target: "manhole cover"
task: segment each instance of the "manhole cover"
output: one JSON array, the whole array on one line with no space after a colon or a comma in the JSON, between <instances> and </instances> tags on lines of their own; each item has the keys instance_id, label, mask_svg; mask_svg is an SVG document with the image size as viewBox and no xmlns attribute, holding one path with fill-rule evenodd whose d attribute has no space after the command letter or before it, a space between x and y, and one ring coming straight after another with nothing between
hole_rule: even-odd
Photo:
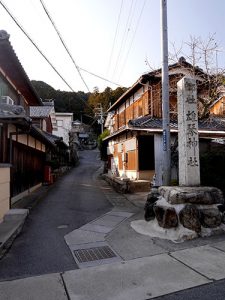
<instances>
[{"instance_id":1,"label":"manhole cover","mask_svg":"<svg viewBox=\"0 0 225 300\"><path fill-rule=\"evenodd\" d=\"M83 263L88 262L100 260L114 258L112 257L117 257L117 256L112 250L109 246L104 246L100 247L95 247L87 249L79 249L74 251L74 254L79 263Z\"/></svg>"}]
</instances>

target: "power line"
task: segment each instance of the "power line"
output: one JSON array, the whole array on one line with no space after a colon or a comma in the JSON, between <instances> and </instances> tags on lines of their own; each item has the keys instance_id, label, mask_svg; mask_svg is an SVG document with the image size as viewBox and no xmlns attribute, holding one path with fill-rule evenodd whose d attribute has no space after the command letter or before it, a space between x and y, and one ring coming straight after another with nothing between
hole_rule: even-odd
<instances>
[{"instance_id":1,"label":"power line","mask_svg":"<svg viewBox=\"0 0 225 300\"><path fill-rule=\"evenodd\" d=\"M29 40L42 56L52 68L63 81L69 88L71 91L76 92L73 89L62 76L53 65L40 49L37 45L31 38L28 34L19 23L9 10L4 3L0 0L0 3L7 12L9 15L20 29L25 35Z\"/></svg>"},{"instance_id":2,"label":"power line","mask_svg":"<svg viewBox=\"0 0 225 300\"><path fill-rule=\"evenodd\" d=\"M120 87L121 87L123 86L119 84L105 78L99 75L93 73L87 70L80 67L80 71L81 69L82 71L87 73L93 76L98 77L98 78L110 83L111 83Z\"/></svg>"},{"instance_id":3,"label":"power line","mask_svg":"<svg viewBox=\"0 0 225 300\"><path fill-rule=\"evenodd\" d=\"M0 3L9 15L20 29L33 45L47 62L57 74L69 88L72 92L76 93L75 91L63 77L53 65L32 39L24 29L19 23L9 10L4 3L0 0ZM83 102L86 106L92 110L92 109L88 104L86 101L81 98L78 99Z\"/></svg>"},{"instance_id":4,"label":"power line","mask_svg":"<svg viewBox=\"0 0 225 300\"><path fill-rule=\"evenodd\" d=\"M80 70L87 73L104 81L106 81L115 85L120 86L122 86L121 85L105 78L92 72L78 66L75 62L71 54L62 37L54 22L49 13L47 10L46 6L45 6L43 1L41 0L40 1L47 15L58 35L63 45L71 59L75 66L78 72L86 87L89 91L90 93L90 91L81 74Z\"/></svg>"},{"instance_id":5,"label":"power line","mask_svg":"<svg viewBox=\"0 0 225 300\"><path fill-rule=\"evenodd\" d=\"M122 39L121 44L117 57L113 73L112 77L114 77L114 75L116 72L120 58L123 47L127 39L128 35L130 31L129 26L128 27L132 11L133 5L134 0L132 0L129 11L127 20L124 32Z\"/></svg>"},{"instance_id":6,"label":"power line","mask_svg":"<svg viewBox=\"0 0 225 300\"><path fill-rule=\"evenodd\" d=\"M134 33L130 44L127 52L125 58L124 62L122 66L121 71L118 78L120 79L121 76L124 70L125 66L127 62L128 57L134 41L137 31L138 27L140 23L141 18L143 13L146 2L146 0L144 0L139 16L136 24Z\"/></svg>"},{"instance_id":7,"label":"power line","mask_svg":"<svg viewBox=\"0 0 225 300\"><path fill-rule=\"evenodd\" d=\"M64 47L71 59L78 73L84 84L89 92L90 92L89 88L86 83L82 75L78 66L72 56L59 31L57 28L44 3L42 0L40 0L40 1L45 12L53 26L55 30L56 31L59 38Z\"/></svg>"},{"instance_id":8,"label":"power line","mask_svg":"<svg viewBox=\"0 0 225 300\"><path fill-rule=\"evenodd\" d=\"M111 65L113 53L115 45L115 43L118 31L120 20L122 10L123 4L123 0L121 2L121 4L120 9L118 17L116 29L115 33L112 47L110 57L108 66L107 71L107 75L108 73Z\"/></svg>"},{"instance_id":9,"label":"power line","mask_svg":"<svg viewBox=\"0 0 225 300\"><path fill-rule=\"evenodd\" d=\"M0 0L0 3L2 6L13 20L19 28L32 44L38 51L41 55L47 62L56 73L68 87L72 92L76 93L75 91L70 85L59 72L50 61L46 56L41 50L38 46L29 35L22 26L17 20L15 16L13 16L13 15L4 3ZM119 84L105 78L96 74L85 69L77 67L80 69L80 70L85 72L100 79L108 82L118 86L123 86ZM82 99L78 99L80 100L88 107L92 110L92 109L87 103L87 102Z\"/></svg>"}]
</instances>

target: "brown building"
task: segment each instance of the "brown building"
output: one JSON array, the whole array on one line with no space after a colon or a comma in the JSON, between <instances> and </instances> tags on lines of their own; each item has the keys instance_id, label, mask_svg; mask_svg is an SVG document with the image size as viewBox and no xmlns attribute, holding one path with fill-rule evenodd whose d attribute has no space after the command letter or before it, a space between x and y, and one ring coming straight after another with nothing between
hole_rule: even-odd
<instances>
[{"instance_id":1,"label":"brown building","mask_svg":"<svg viewBox=\"0 0 225 300\"><path fill-rule=\"evenodd\" d=\"M109 109L105 125L110 130L110 135L104 140L108 142L108 175L123 178L128 178L132 180L146 180L150 181L154 178L157 186L162 184L162 157L163 153L162 138L162 111L161 88L161 69L142 75ZM200 69L196 67L194 71L192 66L183 59L177 63L169 66L170 106L170 115L171 145L175 147L178 129L177 126L177 83L183 76L190 76L196 79L198 91L198 97L205 98L208 92L205 82L206 74ZM201 139L220 137L225 135L225 126L215 120L211 121L207 120L199 120L199 135ZM177 176L176 164L172 168L172 174L174 180ZM199 101L199 109L201 109L201 105Z\"/></svg>"}]
</instances>

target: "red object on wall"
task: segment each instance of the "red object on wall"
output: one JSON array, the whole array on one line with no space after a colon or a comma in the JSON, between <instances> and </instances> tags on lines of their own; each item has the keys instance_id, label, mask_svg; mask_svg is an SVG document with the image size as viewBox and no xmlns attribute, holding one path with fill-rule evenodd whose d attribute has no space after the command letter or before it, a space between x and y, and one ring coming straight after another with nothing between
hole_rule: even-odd
<instances>
[{"instance_id":1,"label":"red object on wall","mask_svg":"<svg viewBox=\"0 0 225 300\"><path fill-rule=\"evenodd\" d=\"M44 182L49 184L52 183L51 180L51 167L49 166L45 166L44 171Z\"/></svg>"}]
</instances>

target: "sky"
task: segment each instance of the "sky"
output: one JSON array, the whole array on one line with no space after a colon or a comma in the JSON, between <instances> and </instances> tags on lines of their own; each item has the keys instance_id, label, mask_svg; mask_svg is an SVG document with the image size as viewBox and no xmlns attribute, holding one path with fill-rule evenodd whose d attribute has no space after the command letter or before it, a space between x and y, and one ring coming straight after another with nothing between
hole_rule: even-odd
<instances>
[{"instance_id":1,"label":"sky","mask_svg":"<svg viewBox=\"0 0 225 300\"><path fill-rule=\"evenodd\" d=\"M83 69L109 80L122 86L129 87L144 73L148 72L152 68L158 68L161 64L160 4L162 0L42 0L46 7L72 56L75 63L80 69L85 85L74 64L60 41L39 0L5 0L0 2L4 3L12 14L74 91L92 91L97 86L101 92L108 86L114 89L118 86L82 71ZM215 40L218 45L218 64L221 68L225 67L225 41L224 26L225 0L167 0L168 18L168 42L169 50L172 51L172 45L178 48L193 36L206 40L210 34L215 34ZM10 41L18 57L30 79L43 81L58 90L70 91L70 89L48 64L26 37L0 4L0 29L6 30L10 35Z\"/></svg>"}]
</instances>

